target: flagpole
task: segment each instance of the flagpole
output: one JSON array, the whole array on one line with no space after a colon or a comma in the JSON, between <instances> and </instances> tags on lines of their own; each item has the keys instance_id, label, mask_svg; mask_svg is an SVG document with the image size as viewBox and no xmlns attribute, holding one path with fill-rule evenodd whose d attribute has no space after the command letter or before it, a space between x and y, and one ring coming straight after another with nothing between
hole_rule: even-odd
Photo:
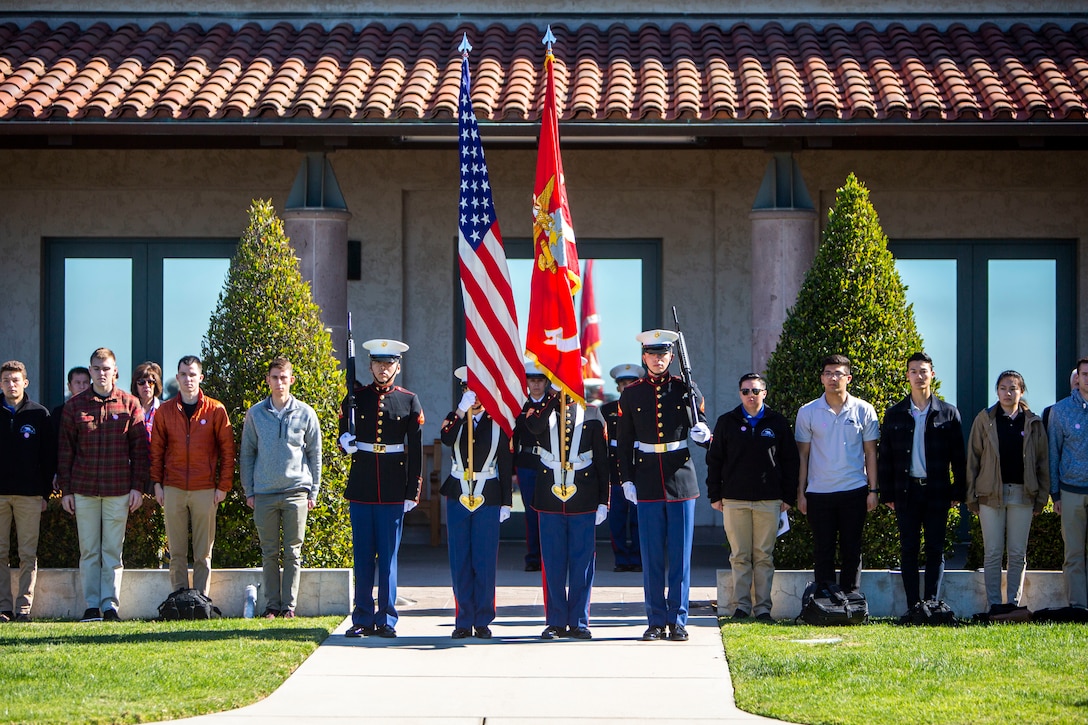
<instances>
[{"instance_id":1,"label":"flagpole","mask_svg":"<svg viewBox=\"0 0 1088 725\"><path fill-rule=\"evenodd\" d=\"M468 450L467 467L465 473L465 479L469 484L469 507L475 507L475 494L474 483L475 479L474 458L474 433L472 405L470 409L466 411L464 421L467 431L467 438ZM464 33L458 49L462 54L462 59L467 61L468 53L473 49L467 38L467 33Z\"/></svg>"},{"instance_id":2,"label":"flagpole","mask_svg":"<svg viewBox=\"0 0 1088 725\"><path fill-rule=\"evenodd\" d=\"M563 495L566 496L567 488L567 466L568 456L566 436L566 427L565 423L566 409L569 402L569 396L565 391L561 393L561 404L557 423L560 433L559 441L562 484L561 485Z\"/></svg>"}]
</instances>

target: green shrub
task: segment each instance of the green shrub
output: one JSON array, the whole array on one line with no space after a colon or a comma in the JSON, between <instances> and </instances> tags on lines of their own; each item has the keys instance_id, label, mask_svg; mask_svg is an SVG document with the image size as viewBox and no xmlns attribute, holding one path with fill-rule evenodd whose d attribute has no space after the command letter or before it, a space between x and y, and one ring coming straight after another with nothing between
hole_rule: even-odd
<instances>
[{"instance_id":1,"label":"green shrub","mask_svg":"<svg viewBox=\"0 0 1088 725\"><path fill-rule=\"evenodd\" d=\"M205 391L226 405L239 444L246 410L269 395L265 381L269 361L280 354L291 360L297 380L291 394L312 406L318 414L322 431L323 462L321 491L316 507L309 514L303 554L304 567L343 567L351 564L350 522L343 493L347 463L336 445L339 407L344 389L344 375L334 354L331 337L321 321L320 310L313 301L309 284L302 279L296 256L270 201L258 200L249 209L249 225L239 243L203 347ZM247 506L236 471L235 484L219 511L213 565L219 567L244 567L260 565L260 550L251 511Z\"/></svg>"},{"instance_id":2,"label":"green shrub","mask_svg":"<svg viewBox=\"0 0 1088 725\"><path fill-rule=\"evenodd\" d=\"M817 254L785 322L780 340L768 363L766 374L769 382L768 404L792 418L801 406L824 394L819 375L821 358L835 353L851 358L853 377L849 393L871 403L880 415L907 393L906 360L914 352L923 349L923 341L917 330L911 306L906 303L905 291L866 188L852 173L838 191ZM894 514L884 506L868 516L863 542L863 565L871 568L898 565L899 539ZM813 565L811 532L802 515L791 512L791 531L779 539L775 554L777 567L807 569Z\"/></svg>"}]
</instances>

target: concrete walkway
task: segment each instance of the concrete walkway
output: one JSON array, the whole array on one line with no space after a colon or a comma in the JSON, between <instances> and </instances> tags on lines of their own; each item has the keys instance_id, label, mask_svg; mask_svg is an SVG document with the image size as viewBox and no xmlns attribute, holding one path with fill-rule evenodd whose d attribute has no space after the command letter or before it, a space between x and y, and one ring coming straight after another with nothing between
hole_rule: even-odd
<instances>
[{"instance_id":1,"label":"concrete walkway","mask_svg":"<svg viewBox=\"0 0 1088 725\"><path fill-rule=\"evenodd\" d=\"M715 570L725 557L719 546L696 546L688 642L639 642L646 625L639 573L612 573L612 555L606 543L598 547L598 569L591 608L593 641L539 640L544 624L539 574L522 572L521 546L504 541L500 555L498 609L492 640L452 640L453 602L445 550L414 546L402 548L398 639L343 638L347 619L283 685L265 700L235 711L177 721L213 725L244 725L290 723L441 723L481 725L588 722L601 725L651 721L659 724L776 722L739 711L733 703L733 691L716 620Z\"/></svg>"}]
</instances>

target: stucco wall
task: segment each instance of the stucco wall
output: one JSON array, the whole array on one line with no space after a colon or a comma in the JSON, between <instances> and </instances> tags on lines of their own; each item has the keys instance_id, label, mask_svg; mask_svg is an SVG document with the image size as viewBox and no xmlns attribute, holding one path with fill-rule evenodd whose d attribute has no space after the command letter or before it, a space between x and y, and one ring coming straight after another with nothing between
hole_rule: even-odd
<instances>
[{"instance_id":1,"label":"stucco wall","mask_svg":"<svg viewBox=\"0 0 1088 725\"><path fill-rule=\"evenodd\" d=\"M250 199L270 196L281 211L302 157L293 151L264 151L0 151L0 251L5 261L0 336L5 342L4 358L22 358L31 367L31 396L39 396L36 374L41 364L42 239L46 237L238 237L244 228ZM762 151L670 151L616 152L566 150L563 158L575 227L580 238L661 238L663 314L673 304L683 309L695 371L713 417L736 405L733 381L750 366L750 210L768 158ZM363 240L364 281L349 283L349 304L354 314L356 337L395 336L411 344L402 383L419 393L427 412L426 439L437 436L438 424L451 405L450 373L454 348L456 153L452 151L350 151L331 155L351 216L349 238ZM892 238L1055 238L1079 240L1080 269L1084 268L1088 230L1086 154L1041 152L975 153L949 152L808 152L797 155L808 189L820 206L817 223L822 225L835 190L852 170L869 186L886 233ZM502 231L507 238L532 236L529 211L535 160L533 151L488 151L488 159ZM1088 315L1080 315L1076 333L1079 350L1088 350ZM714 520L704 501L699 508L702 524ZM1088 299L1088 285L1078 283L1079 307ZM110 323L110 310L102 310L103 325Z\"/></svg>"}]
</instances>

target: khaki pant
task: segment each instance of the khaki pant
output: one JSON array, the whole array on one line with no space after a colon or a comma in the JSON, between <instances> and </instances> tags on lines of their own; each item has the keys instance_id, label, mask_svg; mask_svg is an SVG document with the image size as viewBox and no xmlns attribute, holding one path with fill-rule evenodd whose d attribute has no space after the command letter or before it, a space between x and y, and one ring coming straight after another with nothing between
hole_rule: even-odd
<instances>
[{"instance_id":1,"label":"khaki pant","mask_svg":"<svg viewBox=\"0 0 1088 725\"><path fill-rule=\"evenodd\" d=\"M17 614L29 614L32 606L37 569L36 549L38 544L42 500L39 496L7 495L0 497L0 612L13 612ZM18 591L13 599L9 560L11 527L13 522L16 528L19 561Z\"/></svg>"},{"instance_id":2,"label":"khaki pant","mask_svg":"<svg viewBox=\"0 0 1088 725\"><path fill-rule=\"evenodd\" d=\"M171 587L175 590L189 587L188 565L189 531L191 521L193 560L193 587L208 596L211 565L211 557L215 534L217 506L214 499L216 489L209 489L188 491L172 486L163 486L165 529L169 547Z\"/></svg>"},{"instance_id":3,"label":"khaki pant","mask_svg":"<svg viewBox=\"0 0 1088 725\"><path fill-rule=\"evenodd\" d=\"M263 572L262 589L266 608L279 612L294 609L296 605L301 569L301 549L303 544L308 512L308 492L297 492L285 494L259 494L254 497L254 519L261 547ZM280 564L281 553L283 570L281 578Z\"/></svg>"},{"instance_id":4,"label":"khaki pant","mask_svg":"<svg viewBox=\"0 0 1088 725\"><path fill-rule=\"evenodd\" d=\"M98 497L74 494L75 512L80 550L80 576L86 608L105 610L118 608L123 569L122 553L129 509L129 496Z\"/></svg>"},{"instance_id":5,"label":"khaki pant","mask_svg":"<svg viewBox=\"0 0 1088 725\"><path fill-rule=\"evenodd\" d=\"M774 568L773 555L781 508L781 500L750 501L730 499L722 499L724 526L731 551L730 558L733 585L732 608L742 610L754 616L771 613L772 604L771 593Z\"/></svg>"},{"instance_id":6,"label":"khaki pant","mask_svg":"<svg viewBox=\"0 0 1088 725\"><path fill-rule=\"evenodd\" d=\"M1065 556L1063 570L1070 606L1084 608L1088 607L1088 574L1086 574L1086 538L1088 538L1088 496L1065 491L1061 491L1062 510L1061 515L1061 523L1065 549Z\"/></svg>"}]
</instances>

